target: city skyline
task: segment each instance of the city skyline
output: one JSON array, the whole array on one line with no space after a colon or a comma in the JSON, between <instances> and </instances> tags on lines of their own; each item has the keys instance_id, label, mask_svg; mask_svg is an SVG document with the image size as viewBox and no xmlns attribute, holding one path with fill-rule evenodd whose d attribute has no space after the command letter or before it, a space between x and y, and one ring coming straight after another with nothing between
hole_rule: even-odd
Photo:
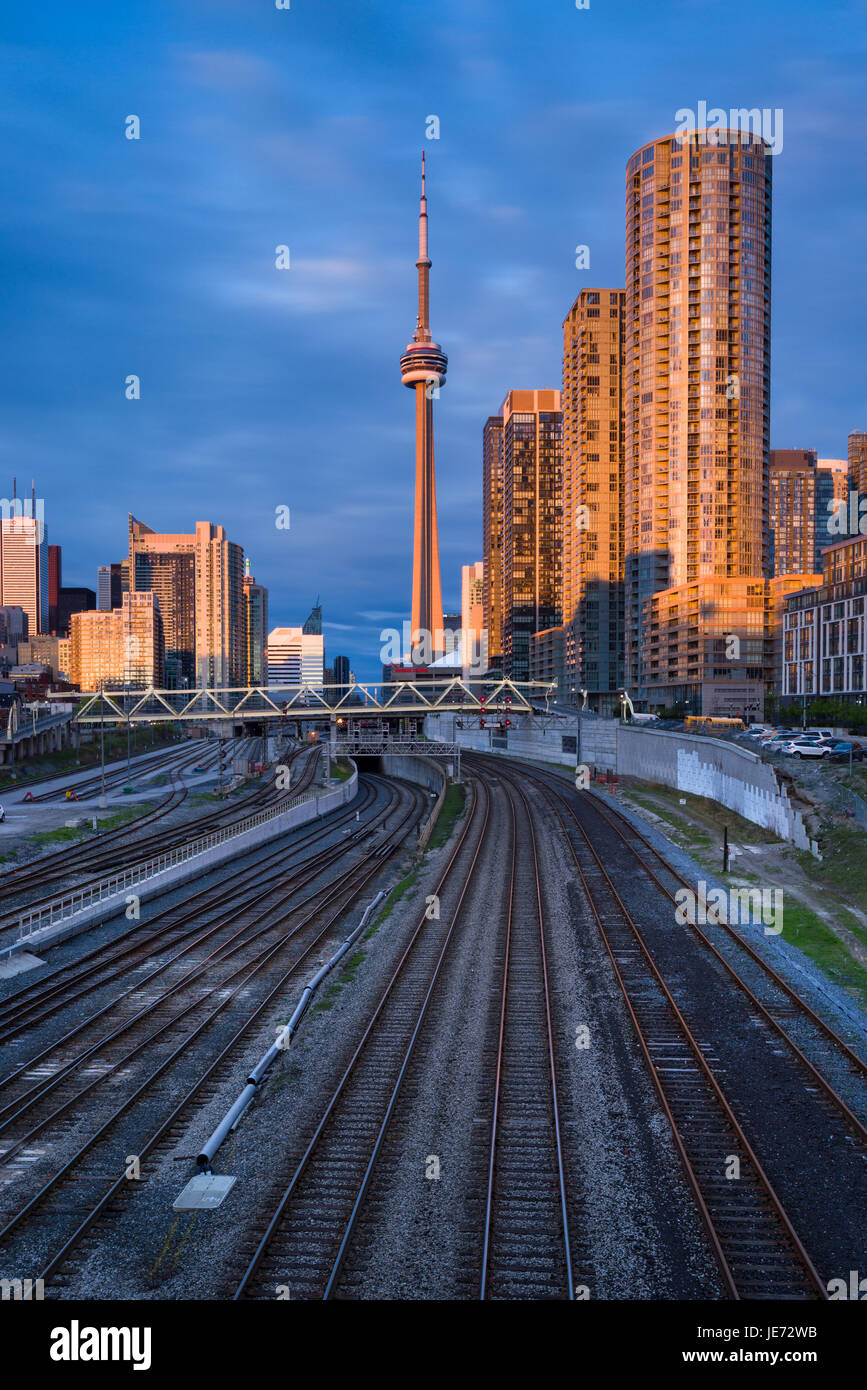
<instances>
[{"instance_id":1,"label":"city skyline","mask_svg":"<svg viewBox=\"0 0 867 1390\"><path fill-rule=\"evenodd\" d=\"M624 283L623 179L631 152L676 130L676 111L699 103L783 109L786 139L774 162L775 196L771 445L843 457L848 433L864 426L858 365L865 292L856 254L864 219L853 119L860 70L855 5L822 16L806 6L770 6L764 26L780 20L773 51L753 54L739 39L750 7L736 4L712 42L679 26L680 5L658 14L636 4L536 16L511 2L496 8L501 45L491 57L475 42L493 7L444 7L450 26L422 40L409 17L374 4L364 16L338 5L348 26L343 56L324 48L319 28L299 9L256 22L241 5L192 6L189 20L154 21L146 36L129 34L107 5L96 5L86 108L61 79L66 15L49 4L50 26L14 16L6 42L26 58L0 107L15 136L5 155L21 228L2 234L11 275L4 375L9 397L4 442L18 476L39 478L52 542L65 543L64 583L94 587L97 566L120 558L127 510L181 532L202 512L227 519L270 593L274 622L296 622L322 590L327 651L346 651L360 676L377 676L378 632L410 614L413 426L394 375L394 342L405 341L413 230L405 213L416 193L418 148L425 145L437 190L438 324L452 360L452 382L437 410L441 566L446 608L457 607L461 566L481 554L479 435L493 404L515 388L560 387L561 322L583 287ZM614 47L632 73L626 94L613 100L603 55ZM365 355L347 378L346 341L365 342ZM341 94L324 112L314 95L323 80ZM384 64L414 71L377 90ZM140 141L126 140L123 123L132 112L142 121ZM29 69L48 82L52 106L30 86ZM169 75L158 89L144 75L157 59ZM141 400L124 399L124 380L140 375ZM281 75L291 58L296 101L285 95ZM286 244L291 268L275 270L275 249ZM280 505L292 511L288 531L273 525ZM576 270L576 246L589 245L590 265ZM332 388L338 370L346 386L338 400ZM525 50L529 23L539 52Z\"/></svg>"}]
</instances>

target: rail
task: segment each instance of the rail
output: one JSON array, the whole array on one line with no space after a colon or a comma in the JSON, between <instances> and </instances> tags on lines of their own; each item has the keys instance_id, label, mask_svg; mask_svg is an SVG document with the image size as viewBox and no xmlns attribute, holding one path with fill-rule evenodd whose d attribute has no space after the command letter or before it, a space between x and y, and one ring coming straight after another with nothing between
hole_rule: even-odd
<instances>
[{"instance_id":1,"label":"rail","mask_svg":"<svg viewBox=\"0 0 867 1390\"><path fill-rule=\"evenodd\" d=\"M300 793L275 806L267 808L231 825L197 838L109 877L73 890L29 913L25 912L19 917L18 941L24 940L46 927L51 926L162 873L203 853L283 815L297 806L324 794L320 788Z\"/></svg>"}]
</instances>

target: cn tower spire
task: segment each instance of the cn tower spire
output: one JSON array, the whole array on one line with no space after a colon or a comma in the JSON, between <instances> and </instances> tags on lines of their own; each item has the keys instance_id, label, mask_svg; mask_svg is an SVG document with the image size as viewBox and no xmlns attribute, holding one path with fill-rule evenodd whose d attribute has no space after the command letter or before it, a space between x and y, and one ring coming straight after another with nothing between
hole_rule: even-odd
<instances>
[{"instance_id":1,"label":"cn tower spire","mask_svg":"<svg viewBox=\"0 0 867 1390\"><path fill-rule=\"evenodd\" d=\"M413 639L418 640L417 634L425 633L433 656L441 654L444 645L436 502L433 420L433 402L446 378L447 357L431 336L430 330L428 224L425 155L422 151L417 271L418 275L418 307L414 334L401 359L402 381L416 396L416 468L412 614Z\"/></svg>"},{"instance_id":2,"label":"cn tower spire","mask_svg":"<svg viewBox=\"0 0 867 1390\"><path fill-rule=\"evenodd\" d=\"M419 255L416 263L418 271L418 298L419 302L416 331L414 337L415 342L430 341L429 303L429 275L431 263L428 253L428 217L427 210L425 154L423 150L421 172L421 190L419 220Z\"/></svg>"}]
</instances>

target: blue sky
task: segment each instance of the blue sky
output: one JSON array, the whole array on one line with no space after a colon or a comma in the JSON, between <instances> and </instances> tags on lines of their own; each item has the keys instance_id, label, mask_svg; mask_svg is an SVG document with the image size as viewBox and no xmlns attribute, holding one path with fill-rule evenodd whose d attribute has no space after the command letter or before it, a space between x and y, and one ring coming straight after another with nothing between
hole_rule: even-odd
<instances>
[{"instance_id":1,"label":"blue sky","mask_svg":"<svg viewBox=\"0 0 867 1390\"><path fill-rule=\"evenodd\" d=\"M2 17L1 154L4 197L0 422L3 473L44 496L50 540L63 544L64 583L94 585L97 564L123 558L129 509L158 530L190 530L198 518L224 523L270 591L273 622L299 623L320 594L329 655L347 652L360 678L378 677L379 631L409 615L414 438L412 396L400 385L398 359L413 330L419 151L429 152L433 330L449 356L449 378L437 407L437 457L444 605L457 605L461 564L481 558L481 427L510 388L560 384L561 320L583 284L623 285L625 162L638 146L675 128L675 110L698 105L783 108L784 146L775 159L772 444L844 456L848 431L865 427L865 3L740 0L595 0L583 11L570 0L392 0L293 0L287 12L267 0L92 0L86 7L50 0ZM590 245L590 271L575 270L575 245ZM125 400L124 379L141 377L141 400ZM127 115L141 118L141 140L124 139ZM275 247L289 245L291 269L275 270ZM439 116L440 140L425 140L426 117ZM291 508L290 530L274 527L276 507Z\"/></svg>"}]
</instances>

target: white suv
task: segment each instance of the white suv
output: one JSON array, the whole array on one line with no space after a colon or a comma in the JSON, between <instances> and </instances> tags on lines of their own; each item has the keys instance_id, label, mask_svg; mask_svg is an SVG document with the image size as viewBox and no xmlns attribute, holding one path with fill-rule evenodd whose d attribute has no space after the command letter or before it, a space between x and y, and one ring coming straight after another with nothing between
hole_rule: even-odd
<instances>
[{"instance_id":1,"label":"white suv","mask_svg":"<svg viewBox=\"0 0 867 1390\"><path fill-rule=\"evenodd\" d=\"M802 758L821 758L830 756L832 744L820 741L818 738L800 737L784 745L782 752L788 755Z\"/></svg>"}]
</instances>

